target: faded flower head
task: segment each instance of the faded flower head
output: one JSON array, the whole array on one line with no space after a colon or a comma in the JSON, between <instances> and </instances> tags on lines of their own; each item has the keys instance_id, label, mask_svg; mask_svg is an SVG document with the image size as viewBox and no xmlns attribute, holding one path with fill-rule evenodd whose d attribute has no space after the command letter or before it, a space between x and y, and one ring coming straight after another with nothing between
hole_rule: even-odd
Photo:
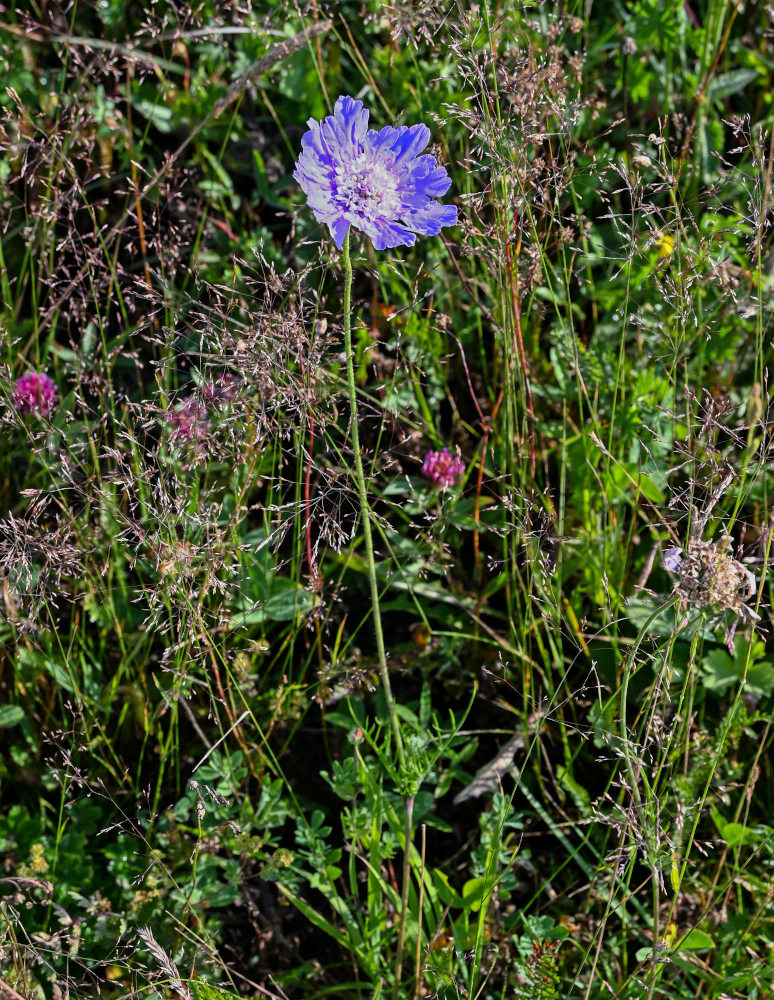
<instances>
[{"instance_id":1,"label":"faded flower head","mask_svg":"<svg viewBox=\"0 0 774 1000\"><path fill-rule=\"evenodd\" d=\"M20 377L17 381L13 390L12 401L15 408L24 414L37 414L47 417L52 413L56 405L58 392L55 382L45 373L30 372Z\"/></svg>"},{"instance_id":2,"label":"faded flower head","mask_svg":"<svg viewBox=\"0 0 774 1000\"><path fill-rule=\"evenodd\" d=\"M440 451L431 451L427 453L421 471L425 479L435 486L446 488L455 485L465 472L465 464L459 456L453 455L445 447Z\"/></svg>"},{"instance_id":3,"label":"faded flower head","mask_svg":"<svg viewBox=\"0 0 774 1000\"><path fill-rule=\"evenodd\" d=\"M728 555L731 540L727 537L718 542L705 542L698 538L691 538L686 553L676 547L664 551L663 566L676 577L675 589L683 606L714 607L724 611L733 611L744 620L750 622L759 620L759 615L744 602L755 595L758 587L754 574L740 562Z\"/></svg>"},{"instance_id":4,"label":"faded flower head","mask_svg":"<svg viewBox=\"0 0 774 1000\"><path fill-rule=\"evenodd\" d=\"M439 204L436 200L446 193L451 182L445 168L437 166L433 155L420 155L430 140L430 130L423 124L367 130L369 113L361 101L342 96L336 102L333 115L320 122L308 119L309 130L302 138L302 150L293 176L301 186L318 221L328 226L338 248L342 247L351 224L368 235L377 250L415 243L417 234L432 236L440 234L441 227L457 223L456 206Z\"/></svg>"},{"instance_id":5,"label":"faded flower head","mask_svg":"<svg viewBox=\"0 0 774 1000\"><path fill-rule=\"evenodd\" d=\"M186 397L178 409L170 412L168 416L169 423L173 429L171 435L173 441L183 442L187 441L191 442L199 440L207 434L210 428L210 422L207 417L207 406L202 402L190 397Z\"/></svg>"}]
</instances>

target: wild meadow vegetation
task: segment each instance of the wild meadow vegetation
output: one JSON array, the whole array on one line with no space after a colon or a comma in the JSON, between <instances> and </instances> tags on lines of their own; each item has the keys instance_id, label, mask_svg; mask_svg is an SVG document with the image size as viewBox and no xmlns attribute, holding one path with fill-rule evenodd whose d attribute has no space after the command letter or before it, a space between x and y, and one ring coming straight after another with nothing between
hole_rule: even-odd
<instances>
[{"instance_id":1,"label":"wild meadow vegetation","mask_svg":"<svg viewBox=\"0 0 774 1000\"><path fill-rule=\"evenodd\" d=\"M553 3L440 0L155 0L10 1L0 9L0 744L0 998L118 998L416 1000L766 998L774 992L773 649L771 633L774 423L770 406L774 14L756 0L643 0ZM362 101L372 128L428 126L432 161L449 175L444 225L379 250L360 224L336 240L299 176L303 134L332 113L339 96Z\"/></svg>"}]
</instances>

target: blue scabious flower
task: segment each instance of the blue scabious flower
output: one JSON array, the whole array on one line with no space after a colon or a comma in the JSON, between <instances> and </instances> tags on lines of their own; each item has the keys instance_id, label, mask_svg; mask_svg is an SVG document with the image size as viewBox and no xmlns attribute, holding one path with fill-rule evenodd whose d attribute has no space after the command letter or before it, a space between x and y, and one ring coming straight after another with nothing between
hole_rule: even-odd
<instances>
[{"instance_id":1,"label":"blue scabious flower","mask_svg":"<svg viewBox=\"0 0 774 1000\"><path fill-rule=\"evenodd\" d=\"M430 140L430 130L423 124L397 128L386 126L378 131L367 129L369 113L361 101L341 95L336 102L333 115L320 122L309 118L309 130L302 138L302 150L293 175L307 195L308 203L319 222L327 225L338 248L342 247L351 225L367 234L377 250L415 243L417 234L432 236L440 234L441 227L457 223L456 206L439 204L436 200L445 194L451 182L445 168L437 166L433 155L420 155Z\"/></svg>"}]
</instances>

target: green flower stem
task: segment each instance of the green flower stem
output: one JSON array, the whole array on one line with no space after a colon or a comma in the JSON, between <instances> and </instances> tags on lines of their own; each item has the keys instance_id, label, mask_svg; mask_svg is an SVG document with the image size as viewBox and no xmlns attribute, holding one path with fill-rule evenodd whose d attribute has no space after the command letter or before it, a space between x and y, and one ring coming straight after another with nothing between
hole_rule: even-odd
<instances>
[{"instance_id":1,"label":"green flower stem","mask_svg":"<svg viewBox=\"0 0 774 1000\"><path fill-rule=\"evenodd\" d=\"M350 238L348 232L343 245L343 256L345 268L344 303L344 337L351 420L351 442L354 455L355 473L359 497L367 566L370 584L373 624L376 638L379 668L396 746L400 770L404 772L405 764L404 749L390 682L384 643L379 601L379 594L371 529L371 514L367 493L359 441L358 418L351 329L351 305L352 267L350 255Z\"/></svg>"},{"instance_id":2,"label":"green flower stem","mask_svg":"<svg viewBox=\"0 0 774 1000\"><path fill-rule=\"evenodd\" d=\"M412 794L404 798L405 816L405 836L402 883L402 897L395 965L395 978L393 992L393 1000L398 1000L399 996L402 977L406 922L408 910L411 869L411 840L413 825L413 810L415 798ZM421 910L418 910L418 921L421 921Z\"/></svg>"},{"instance_id":3,"label":"green flower stem","mask_svg":"<svg viewBox=\"0 0 774 1000\"><path fill-rule=\"evenodd\" d=\"M637 654L657 617L669 607L676 605L676 597L663 604L657 606L642 626L625 664L620 693L620 740L636 816L635 823L642 824L648 866L651 870L653 905L653 944L654 950L658 947L661 934L659 922L660 892L658 873L659 863L657 841L654 831L657 822L651 810L653 793L642 765L638 772L633 761L627 719L627 708L629 680L636 667ZM647 1000L652 1000L656 982L662 972L658 962L652 964ZM645 787L646 793L644 802L640 789L640 780Z\"/></svg>"}]
</instances>

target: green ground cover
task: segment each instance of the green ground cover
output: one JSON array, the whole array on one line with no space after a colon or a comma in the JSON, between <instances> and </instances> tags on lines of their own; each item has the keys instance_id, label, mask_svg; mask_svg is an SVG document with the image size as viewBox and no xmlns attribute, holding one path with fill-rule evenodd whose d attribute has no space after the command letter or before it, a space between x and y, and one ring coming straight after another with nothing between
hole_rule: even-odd
<instances>
[{"instance_id":1,"label":"green ground cover","mask_svg":"<svg viewBox=\"0 0 774 1000\"><path fill-rule=\"evenodd\" d=\"M0 998L65 998L498 998L767 998L774 989L774 828L771 824L774 687L770 577L774 427L769 399L774 139L772 11L750 0L632 0L626 3L362 2L31 0L6 5L0 30L0 831ZM373 127L427 124L432 157L448 171L458 224L381 251L357 228L350 232L351 271L293 175L308 121L330 115L340 94L363 100ZM443 480L426 457L445 449L456 462Z\"/></svg>"}]
</instances>

